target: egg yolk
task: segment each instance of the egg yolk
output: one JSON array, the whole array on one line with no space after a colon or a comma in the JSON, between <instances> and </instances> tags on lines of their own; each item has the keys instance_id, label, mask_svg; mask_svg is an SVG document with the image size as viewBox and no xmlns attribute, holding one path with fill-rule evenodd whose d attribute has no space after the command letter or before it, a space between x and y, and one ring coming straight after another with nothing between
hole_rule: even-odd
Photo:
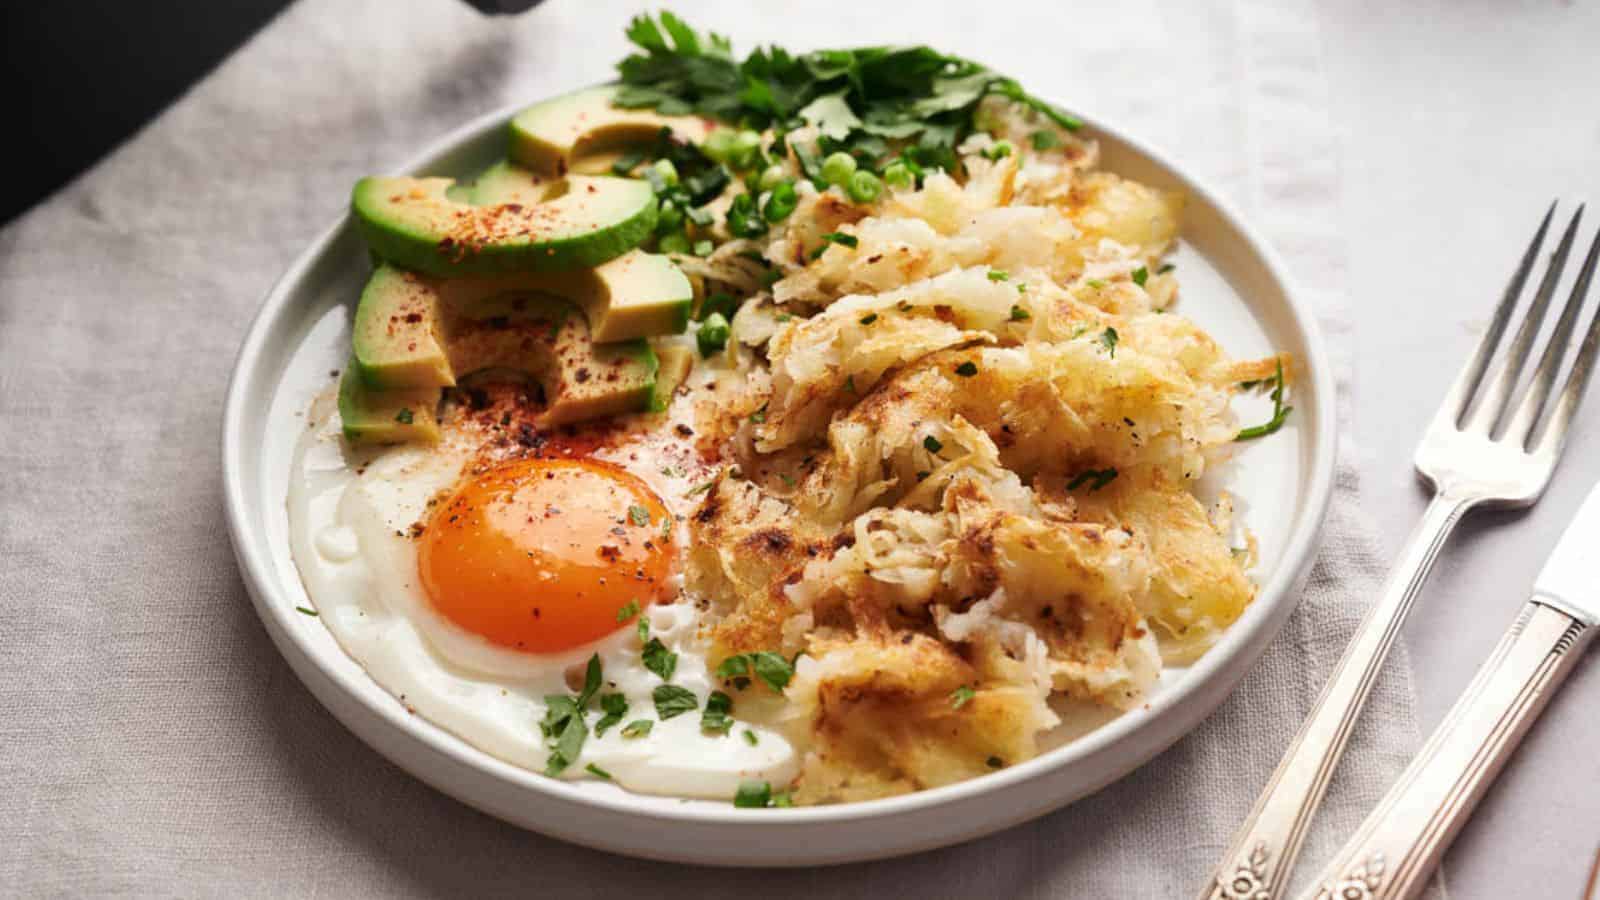
<instances>
[{"instance_id":1,"label":"egg yolk","mask_svg":"<svg viewBox=\"0 0 1600 900\"><path fill-rule=\"evenodd\" d=\"M641 609L666 595L674 554L667 534L669 511L643 481L619 468L590 460L520 460L477 474L435 511L421 538L418 574L433 608L455 624L500 646L533 653L567 650L601 638L629 619L621 612L633 602Z\"/></svg>"}]
</instances>

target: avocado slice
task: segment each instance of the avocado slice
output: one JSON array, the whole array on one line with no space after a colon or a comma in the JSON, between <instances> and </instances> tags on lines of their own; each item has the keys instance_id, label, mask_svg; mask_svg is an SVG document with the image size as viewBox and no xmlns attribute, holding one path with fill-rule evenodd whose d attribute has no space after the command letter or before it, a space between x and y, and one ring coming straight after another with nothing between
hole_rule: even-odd
<instances>
[{"instance_id":1,"label":"avocado slice","mask_svg":"<svg viewBox=\"0 0 1600 900\"><path fill-rule=\"evenodd\" d=\"M649 410L653 412L663 412L668 409L678 386L682 384L691 370L695 359L695 352L688 344L674 343L656 347L655 351L658 361L658 370Z\"/></svg>"},{"instance_id":2,"label":"avocado slice","mask_svg":"<svg viewBox=\"0 0 1600 900\"><path fill-rule=\"evenodd\" d=\"M588 152L655 140L663 127L671 130L678 138L697 144L704 141L709 130L708 123L703 119L691 116L664 116L647 109L626 109L613 105L618 87L610 85L583 90L539 103L520 112L512 119L510 155L516 161L538 173L559 176L571 171L578 157Z\"/></svg>"},{"instance_id":3,"label":"avocado slice","mask_svg":"<svg viewBox=\"0 0 1600 900\"><path fill-rule=\"evenodd\" d=\"M353 362L341 376L338 404L344 436L350 441L364 443L435 442L440 434L435 411L440 396L437 388L418 388L383 391L372 390L363 381Z\"/></svg>"},{"instance_id":4,"label":"avocado slice","mask_svg":"<svg viewBox=\"0 0 1600 900\"><path fill-rule=\"evenodd\" d=\"M441 279L384 265L374 271L363 291L355 315L352 340L357 366L368 386L379 389L452 385L459 370L452 370L446 355L446 311L468 312L497 296L543 294L565 299L582 309L593 342L608 343L659 334L678 334L686 328L693 292L686 276L665 256L634 251L600 266L566 273L527 273L489 278Z\"/></svg>"},{"instance_id":5,"label":"avocado slice","mask_svg":"<svg viewBox=\"0 0 1600 900\"><path fill-rule=\"evenodd\" d=\"M530 205L541 202L550 190L554 180L537 174L530 170L507 161L500 161L479 175L469 190L465 191L465 199L475 205L492 206L512 203Z\"/></svg>"},{"instance_id":6,"label":"avocado slice","mask_svg":"<svg viewBox=\"0 0 1600 900\"><path fill-rule=\"evenodd\" d=\"M570 301L528 287L526 278L442 280L385 265L373 274L357 308L352 339L354 356L341 387L341 407L351 439L386 441L427 438L438 433L429 401L426 419L415 411L421 397L437 400L439 390L472 373L488 369L511 369L542 384L547 404L538 422L553 425L646 410L655 402L658 360L646 339L597 344L592 338L586 315ZM412 424L398 421L399 410L412 407ZM412 432L398 427L400 423L419 425Z\"/></svg>"},{"instance_id":7,"label":"avocado slice","mask_svg":"<svg viewBox=\"0 0 1600 900\"><path fill-rule=\"evenodd\" d=\"M552 184L539 202L475 206L450 198L453 179L374 176L359 180L351 198L358 229L372 250L382 258L419 271L446 276L499 274L526 271L558 271L593 266L620 256L641 242L654 228L657 206L650 184L640 180L595 176L573 176Z\"/></svg>"},{"instance_id":8,"label":"avocado slice","mask_svg":"<svg viewBox=\"0 0 1600 900\"><path fill-rule=\"evenodd\" d=\"M559 425L648 409L654 395L659 361L644 339L604 344L592 342L584 315L569 303L545 296L500 294L477 302L461 315L453 316L447 348L451 369L463 376L482 370L509 369L527 374L544 388L546 407L537 420L540 425Z\"/></svg>"}]
</instances>

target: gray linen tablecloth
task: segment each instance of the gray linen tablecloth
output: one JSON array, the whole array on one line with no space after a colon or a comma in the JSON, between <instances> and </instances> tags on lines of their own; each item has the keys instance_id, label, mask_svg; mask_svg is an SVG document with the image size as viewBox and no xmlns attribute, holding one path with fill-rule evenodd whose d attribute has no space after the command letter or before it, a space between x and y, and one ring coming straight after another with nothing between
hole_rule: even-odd
<instances>
[{"instance_id":1,"label":"gray linen tablecloth","mask_svg":"<svg viewBox=\"0 0 1600 900\"><path fill-rule=\"evenodd\" d=\"M1595 189L1593 96L1584 99L1585 124L1516 133L1496 122L1544 123L1539 111L1484 89L1521 65L1524 101L1586 72L1597 16L1566 8L1507 13L1218 0L1208 4L923 4L913 7L818 1L799 8L731 2L682 4L680 12L732 34L740 47L777 39L793 47L921 40L994 63L1039 92L1113 118L1171 151L1261 222L1317 304L1340 367L1345 450L1324 550L1301 608L1236 694L1196 732L1131 776L1064 811L970 845L882 863L772 874L677 867L608 856L519 831L435 793L368 750L319 707L277 655L252 612L226 539L219 487L218 414L233 355L260 297L297 251L343 208L353 179L389 167L443 131L485 110L604 78L621 53L629 3L557 0L518 20L485 20L453 0L410 3L304 1L290 10L134 139L75 183L0 232L0 895L338 896L520 893L546 896L1173 897L1192 893L1288 742L1353 627L1418 499L1404 482L1404 453L1466 345L1536 207L1556 190ZM1307 867L1324 860L1400 770L1420 739L1411 663L1403 645L1393 657L1308 842ZM1591 837L1571 837L1570 823L1600 820L1600 803L1529 774L1521 789L1566 802L1567 828L1505 835L1519 855L1493 865L1472 861L1458 896L1497 897L1514 882L1541 897L1575 893ZM1505 624L1514 596L1464 626L1461 655L1423 638L1434 657L1461 656L1430 696L1430 725ZM1514 39L1580 56L1494 57L1486 74L1474 54L1491 52L1504 17ZM1515 172L1474 168L1463 159L1541 165L1538 189L1496 190ZM1352 362L1372 363L1375 345L1426 368L1387 368L1352 390ZM1541 553L1528 539L1503 578L1503 594L1521 590ZM1570 511L1580 479L1594 479L1594 440L1579 438L1589 462L1571 465L1560 509ZM1351 412L1375 410L1387 430L1365 443L1348 428ZM1416 141L1377 152L1353 123ZM1386 270L1353 263L1351 241L1384 256ZM1446 251L1463 223L1481 259ZM1380 311L1419 328L1399 336L1370 321ZM1591 724L1548 726L1566 739L1600 737ZM1441 118L1460 129L1459 143L1422 133ZM1406 266L1406 248L1440 269L1431 279ZM1560 522L1554 514L1536 519L1543 546ZM1594 695L1595 673L1581 670L1572 689ZM1455 294L1411 292L1441 282L1464 289ZM1525 823L1524 809L1499 803L1501 815ZM1595 789L1593 760L1575 784ZM1350 173L1347 153L1375 169ZM1367 295L1353 306L1353 271Z\"/></svg>"}]
</instances>

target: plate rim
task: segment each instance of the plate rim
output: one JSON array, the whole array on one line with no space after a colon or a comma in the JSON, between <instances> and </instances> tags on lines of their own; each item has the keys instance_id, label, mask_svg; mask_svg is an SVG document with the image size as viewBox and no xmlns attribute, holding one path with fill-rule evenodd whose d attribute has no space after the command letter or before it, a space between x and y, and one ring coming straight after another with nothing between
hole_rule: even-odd
<instances>
[{"instance_id":1,"label":"plate rim","mask_svg":"<svg viewBox=\"0 0 1600 900\"><path fill-rule=\"evenodd\" d=\"M1166 170L1207 203L1247 246L1281 293L1292 327L1302 335L1307 358L1296 377L1314 389L1314 431L1305 448L1305 501L1298 509L1278 564L1251 605L1176 688L1153 700L1136 715L1124 714L1068 744L998 772L946 786L883 799L817 807L758 810L687 805L670 811L637 806L629 797L599 796L501 760L420 719L404 715L396 701L383 710L343 685L341 675L321 666L316 650L300 642L290 624L294 605L282 602L267 534L252 521L249 451L242 439L249 416L265 416L271 404L255 409L249 399L267 367L274 371L265 396L274 397L282 381L284 365L267 365L265 344L274 324L293 305L298 286L352 225L348 209L308 244L271 286L247 329L231 369L221 424L224 506L230 540L252 604L275 646L317 700L368 746L420 780L473 807L526 829L628 855L671 861L734 865L832 864L901 855L990 834L1076 801L1133 772L1207 719L1248 672L1300 602L1302 588L1316 555L1331 499L1337 451L1337 399L1331 361L1316 315L1276 250L1229 202L1162 151L1104 118L1076 111L1087 133L1108 138ZM654 848L594 834L595 827L550 821L563 812L599 811L649 823L741 828L770 833L832 825L872 823L888 818L933 813L1010 792L1019 812L926 838L886 835L886 845L828 852L796 845L788 853L688 852L668 841ZM1019 794L1024 786L1154 731L1183 711L1187 721L1131 755L1137 762L1054 801ZM396 170L408 173L426 171L527 107L522 101L479 115L436 139ZM518 815L464 783L473 773L556 804L530 817ZM465 773L426 769L451 763L472 771Z\"/></svg>"}]
</instances>

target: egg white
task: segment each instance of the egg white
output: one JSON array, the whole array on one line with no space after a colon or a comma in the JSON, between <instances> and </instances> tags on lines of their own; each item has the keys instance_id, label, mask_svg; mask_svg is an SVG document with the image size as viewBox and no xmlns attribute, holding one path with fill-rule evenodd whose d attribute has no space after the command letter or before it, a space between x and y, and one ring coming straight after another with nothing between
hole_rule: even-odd
<instances>
[{"instance_id":1,"label":"egg white","mask_svg":"<svg viewBox=\"0 0 1600 900\"><path fill-rule=\"evenodd\" d=\"M297 443L287 496L291 550L315 611L345 651L406 708L482 750L518 766L543 772L549 754L539 724L546 710L545 696L571 694L567 673L599 654L607 692L623 693L630 705L622 723L649 718L655 725L645 738L623 738L620 725L599 738L591 733L579 758L559 776L565 779L586 778L590 763L611 774L618 784L636 792L729 800L742 779L787 783L798 772L797 752L779 731L760 723L742 720L725 736L703 734L698 712L658 721L650 692L663 681L643 666L638 631L631 624L587 646L556 654L523 653L496 646L435 613L419 583L416 544L408 529L427 516L429 500L454 485L472 449L445 441L433 448L400 446L377 451L356 452L343 443L331 392L318 398L309 414L312 425ZM682 602L647 607L651 633L679 655L672 682L693 692L701 704L718 683L707 670L705 642L694 603ZM740 735L746 728L755 734L755 744Z\"/></svg>"}]
</instances>

